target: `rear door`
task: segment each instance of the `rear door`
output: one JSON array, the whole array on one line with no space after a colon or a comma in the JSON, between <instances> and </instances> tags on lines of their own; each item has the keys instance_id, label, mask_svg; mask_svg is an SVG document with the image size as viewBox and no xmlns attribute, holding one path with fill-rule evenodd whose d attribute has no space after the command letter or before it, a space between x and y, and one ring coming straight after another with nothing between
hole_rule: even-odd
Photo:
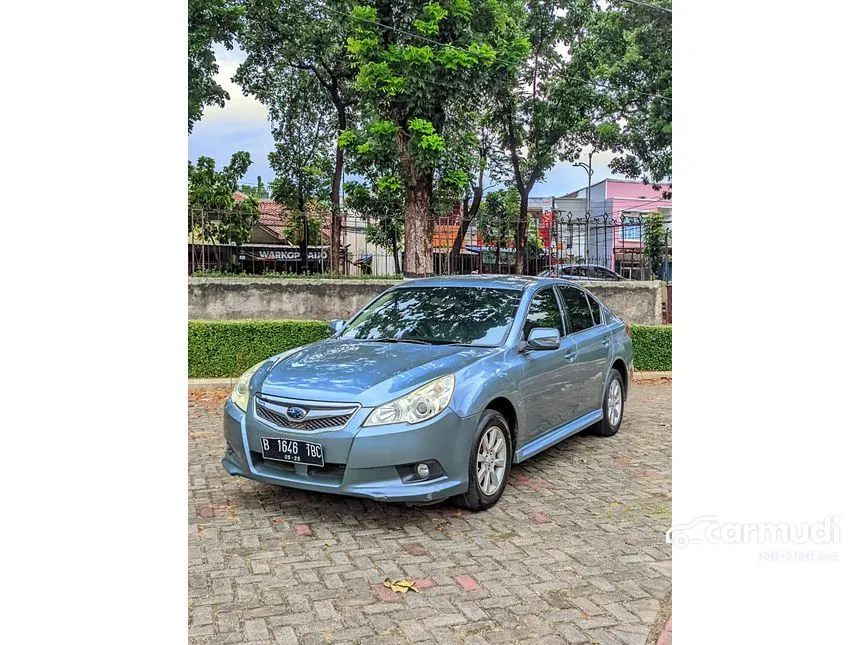
<instances>
[{"instance_id":1,"label":"rear door","mask_svg":"<svg viewBox=\"0 0 860 645\"><path fill-rule=\"evenodd\" d=\"M574 344L571 339L563 338L559 350L526 350L520 353L523 376L519 387L526 413L526 422L521 432L525 442L565 423L570 419L569 411L570 403L566 393L570 376L568 371L571 364L566 355ZM549 286L539 290L532 296L522 329L522 339L526 341L532 328L556 328L563 337L565 333L563 315L553 287Z\"/></svg>"},{"instance_id":2,"label":"rear door","mask_svg":"<svg viewBox=\"0 0 860 645\"><path fill-rule=\"evenodd\" d=\"M598 409L602 406L603 390L611 345L611 335L603 321L599 304L584 291L573 285L558 285L558 289L565 307L568 333L576 345L576 354L575 358L577 390L575 394L576 417Z\"/></svg>"}]
</instances>

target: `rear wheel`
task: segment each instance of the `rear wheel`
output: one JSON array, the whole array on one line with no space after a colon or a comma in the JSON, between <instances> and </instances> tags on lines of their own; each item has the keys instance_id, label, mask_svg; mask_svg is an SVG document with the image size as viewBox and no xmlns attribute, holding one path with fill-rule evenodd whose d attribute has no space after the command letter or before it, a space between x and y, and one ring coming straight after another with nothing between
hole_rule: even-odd
<instances>
[{"instance_id":1,"label":"rear wheel","mask_svg":"<svg viewBox=\"0 0 860 645\"><path fill-rule=\"evenodd\" d=\"M594 430L595 434L605 437L611 436L617 433L622 421L624 408L624 387L622 378L618 370L612 368L604 395L603 404L603 420L594 426Z\"/></svg>"},{"instance_id":2,"label":"rear wheel","mask_svg":"<svg viewBox=\"0 0 860 645\"><path fill-rule=\"evenodd\" d=\"M503 415L494 410L486 410L481 417L469 460L469 489L455 500L458 505L475 511L488 509L500 499L506 486L512 458L510 431L507 421Z\"/></svg>"}]
</instances>

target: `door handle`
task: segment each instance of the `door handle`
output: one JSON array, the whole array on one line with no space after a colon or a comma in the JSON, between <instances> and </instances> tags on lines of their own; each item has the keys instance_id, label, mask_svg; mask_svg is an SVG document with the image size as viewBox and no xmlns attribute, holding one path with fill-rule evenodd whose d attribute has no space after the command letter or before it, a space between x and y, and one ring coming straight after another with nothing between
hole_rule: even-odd
<instances>
[{"instance_id":1,"label":"door handle","mask_svg":"<svg viewBox=\"0 0 860 645\"><path fill-rule=\"evenodd\" d=\"M605 347L609 347L610 343L610 342L609 338L603 338L601 342L601 344Z\"/></svg>"},{"instance_id":2,"label":"door handle","mask_svg":"<svg viewBox=\"0 0 860 645\"><path fill-rule=\"evenodd\" d=\"M577 349L574 349L576 348L568 350L565 354L565 359L571 361L575 360L577 356Z\"/></svg>"}]
</instances>

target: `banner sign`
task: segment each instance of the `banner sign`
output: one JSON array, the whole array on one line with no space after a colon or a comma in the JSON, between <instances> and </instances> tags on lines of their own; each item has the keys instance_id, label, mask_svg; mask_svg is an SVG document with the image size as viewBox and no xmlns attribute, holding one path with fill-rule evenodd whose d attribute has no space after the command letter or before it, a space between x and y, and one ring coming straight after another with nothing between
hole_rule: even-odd
<instances>
[{"instance_id":1,"label":"banner sign","mask_svg":"<svg viewBox=\"0 0 860 645\"><path fill-rule=\"evenodd\" d=\"M299 248L295 247L285 247L277 248L273 247L265 248L244 248L240 248L239 259L244 261L295 262L297 263L301 261L301 253ZM309 247L307 253L308 261L315 262L325 261L328 257L327 249L318 247L315 248Z\"/></svg>"}]
</instances>

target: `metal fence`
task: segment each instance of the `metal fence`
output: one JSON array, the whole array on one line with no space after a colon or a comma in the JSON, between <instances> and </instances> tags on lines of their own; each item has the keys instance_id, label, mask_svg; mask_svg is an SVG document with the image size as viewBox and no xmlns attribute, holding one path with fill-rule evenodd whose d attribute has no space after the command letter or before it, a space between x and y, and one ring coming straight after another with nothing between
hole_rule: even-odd
<instances>
[{"instance_id":1,"label":"metal fence","mask_svg":"<svg viewBox=\"0 0 860 645\"><path fill-rule=\"evenodd\" d=\"M189 215L188 270L190 274L231 273L339 274L349 276L393 276L403 271L403 221L396 218L367 219L350 213L341 216L341 254L335 261L330 255L329 239L331 224L327 216L303 218L290 222L264 217L253 228L250 242L239 245L225 242L224 236L229 227L220 227L219 213ZM583 217L564 211L529 212L526 228L528 240L524 256L525 274L535 275L544 271L569 272L568 265L587 265L604 268L627 279L640 280L660 279L671 281L671 219L664 220L665 242L655 251L645 244L646 223L643 217L611 214ZM516 250L514 244L517 222L472 222L466 227L457 215L435 218L432 237L434 273L438 275L461 274L507 274L515 272ZM587 277L600 278L595 269L590 269Z\"/></svg>"}]
</instances>

